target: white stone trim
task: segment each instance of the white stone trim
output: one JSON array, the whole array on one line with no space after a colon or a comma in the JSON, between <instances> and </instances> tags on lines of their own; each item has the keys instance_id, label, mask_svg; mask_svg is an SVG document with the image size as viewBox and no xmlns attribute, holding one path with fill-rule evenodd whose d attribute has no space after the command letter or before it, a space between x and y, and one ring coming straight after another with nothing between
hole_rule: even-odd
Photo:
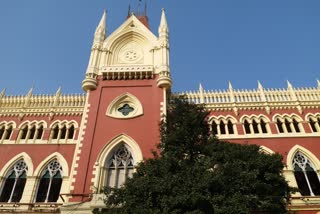
<instances>
[{"instance_id":1,"label":"white stone trim","mask_svg":"<svg viewBox=\"0 0 320 214\"><path fill-rule=\"evenodd\" d=\"M27 176L32 176L34 168L32 160L28 154L24 152L23 152L19 154L10 159L3 167L0 172L0 176L5 176L10 168L19 160L23 159L27 165L28 167Z\"/></svg>"},{"instance_id":2,"label":"white stone trim","mask_svg":"<svg viewBox=\"0 0 320 214\"><path fill-rule=\"evenodd\" d=\"M124 143L130 151L133 157L134 161L134 165L136 165L140 162L143 161L143 156L140 148L138 144L134 139L127 135L123 133L115 137L107 143L106 144L99 154L97 158L97 160L95 164L93 173L94 177L92 180L94 184L94 188L98 190L103 187L105 179L101 177L101 172L106 160L113 150L115 148L119 145L119 144Z\"/></svg>"},{"instance_id":3,"label":"white stone trim","mask_svg":"<svg viewBox=\"0 0 320 214\"><path fill-rule=\"evenodd\" d=\"M143 107L141 103L137 97L127 92L115 98L108 106L106 113L106 115L113 118L122 119L128 119L137 117L143 115ZM134 110L127 115L126 116L117 110L117 109L126 104L130 104L128 105L134 109Z\"/></svg>"}]
</instances>

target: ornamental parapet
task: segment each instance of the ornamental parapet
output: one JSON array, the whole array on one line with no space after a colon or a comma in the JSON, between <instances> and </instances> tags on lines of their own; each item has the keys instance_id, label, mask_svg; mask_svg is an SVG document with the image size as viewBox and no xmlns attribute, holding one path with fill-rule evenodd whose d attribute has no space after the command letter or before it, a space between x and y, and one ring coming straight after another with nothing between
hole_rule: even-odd
<instances>
[{"instance_id":1,"label":"ornamental parapet","mask_svg":"<svg viewBox=\"0 0 320 214\"><path fill-rule=\"evenodd\" d=\"M103 79L106 80L130 80L149 79L153 79L154 75L154 70L152 65L138 65L136 66L105 66L100 69L101 74L103 75Z\"/></svg>"},{"instance_id":2,"label":"ornamental parapet","mask_svg":"<svg viewBox=\"0 0 320 214\"><path fill-rule=\"evenodd\" d=\"M232 110L265 109L269 113L270 109L285 109L296 108L300 112L305 108L320 108L320 87L306 88L292 88L291 83L287 89L262 88L260 84L259 88L250 90L246 89L234 90L230 84L228 90L204 90L201 85L198 91L181 92L173 94L173 96L177 96L184 95L188 101L198 104L205 104L205 106L211 110Z\"/></svg>"},{"instance_id":3,"label":"ornamental parapet","mask_svg":"<svg viewBox=\"0 0 320 214\"><path fill-rule=\"evenodd\" d=\"M20 116L18 117L29 115L45 116L46 115L78 115L82 114L86 99L86 95L82 94L76 94L62 95L59 88L57 93L53 95L33 95L31 90L27 95L10 96L4 95L0 98L0 116Z\"/></svg>"}]
</instances>

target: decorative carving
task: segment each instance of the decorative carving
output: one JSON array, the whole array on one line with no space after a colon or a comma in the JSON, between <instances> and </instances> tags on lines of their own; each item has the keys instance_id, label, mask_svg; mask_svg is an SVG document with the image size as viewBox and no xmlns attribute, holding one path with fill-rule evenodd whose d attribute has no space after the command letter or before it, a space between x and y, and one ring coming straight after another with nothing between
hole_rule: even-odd
<instances>
[{"instance_id":1,"label":"decorative carving","mask_svg":"<svg viewBox=\"0 0 320 214\"><path fill-rule=\"evenodd\" d=\"M139 64L143 62L143 51L139 44L135 42L131 42L129 43L123 47L121 49L119 53L118 60L119 63L139 63Z\"/></svg>"}]
</instances>

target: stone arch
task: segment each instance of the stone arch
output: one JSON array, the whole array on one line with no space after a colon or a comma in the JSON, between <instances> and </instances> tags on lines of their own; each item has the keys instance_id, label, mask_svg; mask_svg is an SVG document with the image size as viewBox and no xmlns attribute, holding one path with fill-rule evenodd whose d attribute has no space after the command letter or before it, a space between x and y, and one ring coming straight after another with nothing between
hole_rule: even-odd
<instances>
[{"instance_id":1,"label":"stone arch","mask_svg":"<svg viewBox=\"0 0 320 214\"><path fill-rule=\"evenodd\" d=\"M106 112L106 115L113 118L121 119L125 119L134 118L143 115L143 107L141 103L137 97L129 93L125 93L115 98L109 105ZM131 108L131 112L130 112L127 114L126 115L120 112L119 109L120 108L124 107L126 105L129 107L127 108Z\"/></svg>"},{"instance_id":2,"label":"stone arch","mask_svg":"<svg viewBox=\"0 0 320 214\"><path fill-rule=\"evenodd\" d=\"M64 157L59 153L57 152L55 152L45 158L37 167L34 171L33 175L36 176L40 176L42 172L51 160L56 159L58 160L62 167L63 173L63 177L67 177L69 174L69 169L68 164Z\"/></svg>"},{"instance_id":3,"label":"stone arch","mask_svg":"<svg viewBox=\"0 0 320 214\"><path fill-rule=\"evenodd\" d=\"M271 154L269 155L276 153L274 151L269 148L265 146L260 146L260 150L259 151L266 154Z\"/></svg>"},{"instance_id":4,"label":"stone arch","mask_svg":"<svg viewBox=\"0 0 320 214\"><path fill-rule=\"evenodd\" d=\"M292 162L294 157L297 152L300 152L306 156L314 165L317 171L320 171L320 162L319 160L312 152L305 148L299 145L294 145L296 146L292 147L288 153L286 162L288 171L289 170L293 170Z\"/></svg>"},{"instance_id":5,"label":"stone arch","mask_svg":"<svg viewBox=\"0 0 320 214\"><path fill-rule=\"evenodd\" d=\"M105 179L103 174L102 169L104 169L105 162L111 154L113 150L119 146L120 144L124 144L127 146L131 153L133 157L134 161L134 165L136 165L140 162L143 161L143 156L141 150L139 146L135 140L129 136L123 133L110 140L104 147L99 154L96 161L93 174L95 175L94 182L93 181L94 185L97 189L99 189L104 186Z\"/></svg>"},{"instance_id":6,"label":"stone arch","mask_svg":"<svg viewBox=\"0 0 320 214\"><path fill-rule=\"evenodd\" d=\"M18 161L22 159L24 160L28 167L27 176L32 176L34 168L33 163L31 158L27 153L23 152L19 154L10 159L3 167L0 172L0 175L6 175L9 169Z\"/></svg>"},{"instance_id":7,"label":"stone arch","mask_svg":"<svg viewBox=\"0 0 320 214\"><path fill-rule=\"evenodd\" d=\"M134 64L152 64L151 55L150 55L150 51L152 47L150 42L146 36L142 33L137 30L130 30L132 31L122 32L124 33L110 43L109 49L112 54L108 59L107 64L108 65ZM126 60L123 56L126 52L127 51L135 51L138 57L136 59L130 60ZM150 56L148 57L149 54Z\"/></svg>"}]
</instances>

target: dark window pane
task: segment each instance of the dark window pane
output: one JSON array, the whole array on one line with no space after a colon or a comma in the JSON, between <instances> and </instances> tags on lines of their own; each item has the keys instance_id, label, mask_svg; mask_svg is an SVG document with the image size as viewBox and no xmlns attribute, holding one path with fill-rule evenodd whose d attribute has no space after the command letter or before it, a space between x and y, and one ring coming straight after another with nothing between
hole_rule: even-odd
<instances>
[{"instance_id":1,"label":"dark window pane","mask_svg":"<svg viewBox=\"0 0 320 214\"><path fill-rule=\"evenodd\" d=\"M52 181L49 195L48 200L48 202L56 202L58 200L60 193L62 183L62 179L59 171L53 178Z\"/></svg>"},{"instance_id":2,"label":"dark window pane","mask_svg":"<svg viewBox=\"0 0 320 214\"><path fill-rule=\"evenodd\" d=\"M260 120L261 130L262 128L262 133L267 133L266 123L262 120Z\"/></svg>"},{"instance_id":3,"label":"dark window pane","mask_svg":"<svg viewBox=\"0 0 320 214\"><path fill-rule=\"evenodd\" d=\"M21 199L23 192L26 182L26 178L21 178L20 176L17 180L17 181L14 191L11 201L14 202L19 202ZM24 173L25 175L25 172Z\"/></svg>"},{"instance_id":4,"label":"dark window pane","mask_svg":"<svg viewBox=\"0 0 320 214\"><path fill-rule=\"evenodd\" d=\"M313 132L317 132L317 130L315 126L315 123L317 122L313 121L310 117L309 122Z\"/></svg>"},{"instance_id":5,"label":"dark window pane","mask_svg":"<svg viewBox=\"0 0 320 214\"><path fill-rule=\"evenodd\" d=\"M42 138L43 130L43 126L41 126L38 128L38 132L36 138L37 139L41 139Z\"/></svg>"},{"instance_id":6,"label":"dark window pane","mask_svg":"<svg viewBox=\"0 0 320 214\"><path fill-rule=\"evenodd\" d=\"M20 131L22 132L21 137L21 139L26 139L27 134L28 130L28 126L26 126Z\"/></svg>"},{"instance_id":7,"label":"dark window pane","mask_svg":"<svg viewBox=\"0 0 320 214\"><path fill-rule=\"evenodd\" d=\"M73 139L74 135L74 126L72 125L69 129L68 135L68 139Z\"/></svg>"},{"instance_id":8,"label":"dark window pane","mask_svg":"<svg viewBox=\"0 0 320 214\"><path fill-rule=\"evenodd\" d=\"M312 190L315 195L320 195L320 184L319 179L317 173L313 170L314 169L309 166L311 165L307 165L306 171L309 182Z\"/></svg>"},{"instance_id":9,"label":"dark window pane","mask_svg":"<svg viewBox=\"0 0 320 214\"><path fill-rule=\"evenodd\" d=\"M46 172L41 178L39 184L36 200L36 202L45 202L47 194L50 181L50 176L48 171L46 171Z\"/></svg>"},{"instance_id":10,"label":"dark window pane","mask_svg":"<svg viewBox=\"0 0 320 214\"><path fill-rule=\"evenodd\" d=\"M290 122L286 119L285 120L285 125L288 133L291 133L292 131L290 126Z\"/></svg>"},{"instance_id":11,"label":"dark window pane","mask_svg":"<svg viewBox=\"0 0 320 214\"><path fill-rule=\"evenodd\" d=\"M229 134L234 134L234 131L232 122L229 120L227 126L228 126L228 130Z\"/></svg>"},{"instance_id":12,"label":"dark window pane","mask_svg":"<svg viewBox=\"0 0 320 214\"><path fill-rule=\"evenodd\" d=\"M293 119L293 123L295 131L295 132L299 133L300 131L298 123L295 119Z\"/></svg>"},{"instance_id":13,"label":"dark window pane","mask_svg":"<svg viewBox=\"0 0 320 214\"><path fill-rule=\"evenodd\" d=\"M11 136L12 132L12 127L11 126L7 129L7 133L5 137L5 140L9 140ZM0 138L1 140L1 136Z\"/></svg>"},{"instance_id":14,"label":"dark window pane","mask_svg":"<svg viewBox=\"0 0 320 214\"><path fill-rule=\"evenodd\" d=\"M0 126L0 139L2 139L4 132L5 129L3 125L1 128Z\"/></svg>"},{"instance_id":15,"label":"dark window pane","mask_svg":"<svg viewBox=\"0 0 320 214\"><path fill-rule=\"evenodd\" d=\"M221 121L219 125L220 127L220 134L226 134L225 125L223 121Z\"/></svg>"},{"instance_id":16,"label":"dark window pane","mask_svg":"<svg viewBox=\"0 0 320 214\"><path fill-rule=\"evenodd\" d=\"M244 126L246 134L250 134L251 133L250 128L250 126L247 120L244 121Z\"/></svg>"},{"instance_id":17,"label":"dark window pane","mask_svg":"<svg viewBox=\"0 0 320 214\"><path fill-rule=\"evenodd\" d=\"M310 191L304 174L302 170L297 166L295 166L294 173L295 178L297 182L298 187L302 196L310 196Z\"/></svg>"},{"instance_id":18,"label":"dark window pane","mask_svg":"<svg viewBox=\"0 0 320 214\"><path fill-rule=\"evenodd\" d=\"M65 139L66 137L66 126L63 126L61 130L61 134L60 139Z\"/></svg>"},{"instance_id":19,"label":"dark window pane","mask_svg":"<svg viewBox=\"0 0 320 214\"><path fill-rule=\"evenodd\" d=\"M254 132L255 133L257 133L255 134L259 133L258 125L256 121L254 119L252 123L252 124Z\"/></svg>"},{"instance_id":20,"label":"dark window pane","mask_svg":"<svg viewBox=\"0 0 320 214\"><path fill-rule=\"evenodd\" d=\"M59 128L58 126L55 126L53 130L52 140L53 139L57 139L58 138Z\"/></svg>"},{"instance_id":21,"label":"dark window pane","mask_svg":"<svg viewBox=\"0 0 320 214\"><path fill-rule=\"evenodd\" d=\"M277 126L280 133L284 133L284 131L282 127L282 123L278 118L277 122Z\"/></svg>"},{"instance_id":22,"label":"dark window pane","mask_svg":"<svg viewBox=\"0 0 320 214\"><path fill-rule=\"evenodd\" d=\"M215 135L217 134L217 125L213 120L212 125L212 134Z\"/></svg>"},{"instance_id":23,"label":"dark window pane","mask_svg":"<svg viewBox=\"0 0 320 214\"><path fill-rule=\"evenodd\" d=\"M1 193L0 200L0 202L8 202L9 199L12 192L15 181L15 176L13 171L12 174L10 174L8 178L6 178L3 189ZM13 173L13 177L12 175Z\"/></svg>"},{"instance_id":24,"label":"dark window pane","mask_svg":"<svg viewBox=\"0 0 320 214\"><path fill-rule=\"evenodd\" d=\"M33 139L35 134L36 128L35 130L35 126L33 126L30 131L30 134L29 139Z\"/></svg>"}]
</instances>

